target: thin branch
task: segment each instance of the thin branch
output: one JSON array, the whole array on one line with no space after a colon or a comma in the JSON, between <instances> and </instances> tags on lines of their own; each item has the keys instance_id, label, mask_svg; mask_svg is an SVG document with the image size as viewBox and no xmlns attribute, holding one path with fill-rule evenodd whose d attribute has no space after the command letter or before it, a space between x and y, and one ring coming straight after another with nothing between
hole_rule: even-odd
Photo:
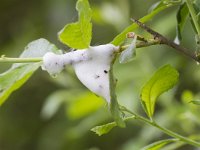
<instances>
[{"instance_id":1,"label":"thin branch","mask_svg":"<svg viewBox=\"0 0 200 150\"><path fill-rule=\"evenodd\" d=\"M42 57L32 58L15 58L5 57L4 55L0 57L0 63L31 63L40 62L44 59ZM148 47L148 46L161 44L160 41L156 40L152 40L146 41L144 38L142 42L138 42L136 45L136 48ZM123 45L125 46L121 46L119 52L121 52L129 47L131 45Z\"/></svg>"},{"instance_id":2,"label":"thin branch","mask_svg":"<svg viewBox=\"0 0 200 150\"><path fill-rule=\"evenodd\" d=\"M127 112L133 115L134 115L134 119L137 119L154 127L155 127L163 132L168 135L175 138L179 139L179 140L191 145L195 146L196 147L200 147L200 143L191 139L178 134L174 132L159 125L157 123L147 119L148 118L141 117L143 116L138 115L124 107L121 107L122 110Z\"/></svg>"},{"instance_id":3,"label":"thin branch","mask_svg":"<svg viewBox=\"0 0 200 150\"><path fill-rule=\"evenodd\" d=\"M152 35L153 35L154 39L160 41L160 44L164 44L169 46L173 48L182 53L188 57L192 58L194 61L195 59L195 61L200 63L200 58L196 56L199 56L194 53L191 53L192 51L186 48L179 45L168 39L159 33L153 30L147 26L143 23L137 20L133 19L130 19L134 22L139 26L145 30Z\"/></svg>"},{"instance_id":4,"label":"thin branch","mask_svg":"<svg viewBox=\"0 0 200 150\"><path fill-rule=\"evenodd\" d=\"M146 42L140 42L136 43L136 48L139 48L146 47L154 45L158 45L163 44L159 42L161 41L157 40L150 40ZM123 45L122 47L121 45L119 52L121 52L128 48L130 45Z\"/></svg>"}]
</instances>

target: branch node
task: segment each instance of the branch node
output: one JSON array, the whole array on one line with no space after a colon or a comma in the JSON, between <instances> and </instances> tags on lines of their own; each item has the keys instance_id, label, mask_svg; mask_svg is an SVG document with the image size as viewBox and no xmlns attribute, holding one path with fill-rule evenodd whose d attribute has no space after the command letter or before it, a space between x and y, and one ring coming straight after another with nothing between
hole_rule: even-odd
<instances>
[{"instance_id":1,"label":"branch node","mask_svg":"<svg viewBox=\"0 0 200 150\"><path fill-rule=\"evenodd\" d=\"M130 19L134 22L139 26L152 35L156 41L158 40L160 44L163 44L168 45L168 46L173 48L180 52L186 56L190 57L191 58L197 62L200 62L200 53L197 54L193 53L192 52L192 51L186 48L181 46L166 38L166 37L155 31L150 28L143 23L137 20L133 19Z\"/></svg>"},{"instance_id":2,"label":"branch node","mask_svg":"<svg viewBox=\"0 0 200 150\"><path fill-rule=\"evenodd\" d=\"M2 60L3 59L6 59L6 56L5 55L1 55Z\"/></svg>"}]
</instances>

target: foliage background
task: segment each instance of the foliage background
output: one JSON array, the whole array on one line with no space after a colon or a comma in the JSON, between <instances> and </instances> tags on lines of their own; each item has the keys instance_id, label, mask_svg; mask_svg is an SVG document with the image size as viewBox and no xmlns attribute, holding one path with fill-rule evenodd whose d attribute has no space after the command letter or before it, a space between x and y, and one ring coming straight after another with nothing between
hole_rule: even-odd
<instances>
[{"instance_id":1,"label":"foliage background","mask_svg":"<svg viewBox=\"0 0 200 150\"><path fill-rule=\"evenodd\" d=\"M96 125L112 121L110 115L104 102L92 94L77 80L72 69L68 68L54 80L45 72L38 70L30 80L19 90L14 93L0 108L0 150L87 150L137 150L154 141L168 137L157 130L135 121L129 121L126 129L115 128L109 134L99 137L89 130ZM162 125L184 135L194 134L198 134L200 122L199 115L199 107L188 103L194 96L197 100L200 95L199 91L200 87L200 72L199 67L196 63L165 46L154 46L152 47L138 49L136 58L133 62L126 64L120 64L116 61L115 70L115 74L118 79L117 91L119 102L132 110L143 113L139 99L139 95L141 88L157 68L165 64L171 64L180 71L180 80L177 87L160 97L157 106L155 119ZM63 46L57 39L57 33L65 24L77 20L77 13L75 9L75 5L76 1L72 0L7 0L1 0L0 5L0 55L4 54L11 57L16 57L20 54L27 43L36 39L43 37L54 43L59 47L69 51L69 48ZM95 0L90 1L93 11L93 34L92 45L104 44L109 42L122 30L131 23L130 18L139 18L147 14L149 9L156 1L138 0ZM175 39L176 23L176 18L177 6L162 12L148 23L154 29L172 39ZM187 22L183 36L183 40L182 44L194 50L194 35L191 25ZM5 71L11 65L5 64L1 64L0 71ZM192 149L192 147L186 146L179 149ZM144 34L142 30L137 30L137 33Z\"/></svg>"}]
</instances>

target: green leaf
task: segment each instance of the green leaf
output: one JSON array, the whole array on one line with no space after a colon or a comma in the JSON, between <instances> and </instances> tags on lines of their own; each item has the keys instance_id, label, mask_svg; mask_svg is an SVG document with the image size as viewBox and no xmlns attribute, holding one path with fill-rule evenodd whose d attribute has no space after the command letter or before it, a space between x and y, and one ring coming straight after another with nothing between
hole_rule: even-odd
<instances>
[{"instance_id":1,"label":"green leaf","mask_svg":"<svg viewBox=\"0 0 200 150\"><path fill-rule=\"evenodd\" d=\"M142 89L141 94L141 100L145 110L148 116L151 118L153 115L157 98L163 93L167 91L177 84L177 82L179 77L179 73L170 65L165 65L156 72L151 78L144 86Z\"/></svg>"},{"instance_id":2,"label":"green leaf","mask_svg":"<svg viewBox=\"0 0 200 150\"><path fill-rule=\"evenodd\" d=\"M77 92L81 92L79 90L75 90L66 89L62 90L58 90L50 94L45 101L42 108L41 112L41 116L45 119L49 119L56 114L56 113L62 105L65 102L69 102L67 101L73 100L75 93L77 96Z\"/></svg>"},{"instance_id":3,"label":"green leaf","mask_svg":"<svg viewBox=\"0 0 200 150\"><path fill-rule=\"evenodd\" d=\"M176 29L177 39L176 38L177 42L177 43L181 43L180 42L182 39L181 31L182 32L186 21L189 15L189 11L186 3L183 3L179 8L179 10L178 10L176 18L177 18L177 25Z\"/></svg>"},{"instance_id":4,"label":"green leaf","mask_svg":"<svg viewBox=\"0 0 200 150\"><path fill-rule=\"evenodd\" d=\"M32 64L25 63L21 64L17 63L15 64L13 64L11 68L7 71L1 74L0 75L0 105L2 105L4 101L8 98L10 94L22 86L30 77L34 72L35 71L40 67L41 63L30 63ZM55 53L57 48L54 45L49 43L47 40L43 39L38 39L28 44L24 51L21 55L20 57L22 58L29 57L41 57L47 52L54 51Z\"/></svg>"},{"instance_id":5,"label":"green leaf","mask_svg":"<svg viewBox=\"0 0 200 150\"><path fill-rule=\"evenodd\" d=\"M81 49L88 48L90 45L91 40L92 36L92 26L91 21L92 13L88 0L78 0L76 6L76 8L79 13L79 21L74 23L68 24L58 33L59 39L61 42L69 46L70 47L77 49Z\"/></svg>"},{"instance_id":6,"label":"green leaf","mask_svg":"<svg viewBox=\"0 0 200 150\"><path fill-rule=\"evenodd\" d=\"M200 105L200 100L194 100L190 101L190 103L197 105Z\"/></svg>"},{"instance_id":7,"label":"green leaf","mask_svg":"<svg viewBox=\"0 0 200 150\"><path fill-rule=\"evenodd\" d=\"M172 142L175 142L179 140L177 139L168 139L164 140L161 140L151 144L141 149L144 150L159 150L166 145Z\"/></svg>"},{"instance_id":8,"label":"green leaf","mask_svg":"<svg viewBox=\"0 0 200 150\"><path fill-rule=\"evenodd\" d=\"M133 38L131 43L129 47L122 52L119 59L120 63L126 63L132 61L136 55L136 46L137 36L133 36L135 37Z\"/></svg>"},{"instance_id":9,"label":"green leaf","mask_svg":"<svg viewBox=\"0 0 200 150\"><path fill-rule=\"evenodd\" d=\"M88 115L96 111L105 104L105 101L99 97L98 97L92 93L88 92L90 93L86 92L88 93L83 93L77 96L77 94L74 100L68 105L66 110L67 112L68 117L71 119L79 119Z\"/></svg>"},{"instance_id":10,"label":"green leaf","mask_svg":"<svg viewBox=\"0 0 200 150\"><path fill-rule=\"evenodd\" d=\"M186 104L187 103L191 102L194 98L194 93L193 95L192 91L188 90L186 90L182 92L181 99L183 102L184 103Z\"/></svg>"},{"instance_id":11,"label":"green leaf","mask_svg":"<svg viewBox=\"0 0 200 150\"><path fill-rule=\"evenodd\" d=\"M122 44L123 42L126 38L126 36L128 32L132 32L138 28L138 25L134 23L132 24L126 28L111 41L111 43L117 46L118 45ZM144 23L150 20L156 15L160 13L161 11L165 10L165 9L177 4L178 3L169 3L171 4L166 4L161 6L160 4L158 8L157 6L155 9L145 16L142 18L138 20L143 23Z\"/></svg>"},{"instance_id":12,"label":"green leaf","mask_svg":"<svg viewBox=\"0 0 200 150\"><path fill-rule=\"evenodd\" d=\"M104 125L98 126L97 126L91 129L91 131L95 132L96 134L100 136L106 134L112 130L113 128L117 126L117 123L116 122L112 122ZM125 121L129 121L127 120L133 119L136 117L134 116L130 116L132 117L128 117L123 120Z\"/></svg>"},{"instance_id":13,"label":"green leaf","mask_svg":"<svg viewBox=\"0 0 200 150\"><path fill-rule=\"evenodd\" d=\"M116 122L111 122L113 123L104 124L106 125L97 126L91 129L91 131L95 132L97 135L102 136L100 135L106 134L115 127L117 126Z\"/></svg>"}]
</instances>

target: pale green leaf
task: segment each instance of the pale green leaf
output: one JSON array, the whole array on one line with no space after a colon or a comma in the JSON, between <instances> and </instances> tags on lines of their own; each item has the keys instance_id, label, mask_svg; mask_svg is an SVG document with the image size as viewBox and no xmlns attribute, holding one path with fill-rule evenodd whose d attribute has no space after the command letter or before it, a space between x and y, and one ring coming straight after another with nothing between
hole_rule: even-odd
<instances>
[{"instance_id":1,"label":"pale green leaf","mask_svg":"<svg viewBox=\"0 0 200 150\"><path fill-rule=\"evenodd\" d=\"M96 111L105 104L105 101L99 97L98 97L92 93L88 93L88 92L86 93L76 94L76 96L74 100L68 105L67 104L67 109L66 109L68 117L71 119L79 119L88 115Z\"/></svg>"},{"instance_id":2,"label":"pale green leaf","mask_svg":"<svg viewBox=\"0 0 200 150\"><path fill-rule=\"evenodd\" d=\"M170 65L165 65L157 71L156 72L151 78L144 86L142 89L141 94L141 100L143 105L146 112L149 117L152 117L154 112L155 106L156 101L159 96L170 89L174 86L175 86L178 81L179 75L179 73Z\"/></svg>"},{"instance_id":3,"label":"pale green leaf","mask_svg":"<svg viewBox=\"0 0 200 150\"><path fill-rule=\"evenodd\" d=\"M78 22L68 24L58 33L59 39L61 42L69 46L70 47L77 49L81 49L88 48L90 45L91 40L92 36L92 28L91 19L92 13L88 0L78 0L76 6L76 8L79 13L79 18Z\"/></svg>"},{"instance_id":4,"label":"pale green leaf","mask_svg":"<svg viewBox=\"0 0 200 150\"><path fill-rule=\"evenodd\" d=\"M168 139L164 140L161 140L151 144L141 149L144 150L159 150L166 145L172 142L175 142L179 140L176 139Z\"/></svg>"},{"instance_id":5,"label":"pale green leaf","mask_svg":"<svg viewBox=\"0 0 200 150\"><path fill-rule=\"evenodd\" d=\"M184 90L186 91L183 91L181 96L181 100L185 103L191 102L194 98L194 93L193 95L192 91L188 90Z\"/></svg>"},{"instance_id":6,"label":"pale green leaf","mask_svg":"<svg viewBox=\"0 0 200 150\"><path fill-rule=\"evenodd\" d=\"M1 74L0 75L0 105L8 98L11 93L22 86L30 77L34 72L35 71L40 67L41 63L30 63L32 64L25 63L21 64L17 63L15 64L13 64L11 68L7 71ZM47 52L56 52L57 49L56 48L53 44L50 44L47 40L43 39L38 39L28 44L24 51L21 55L20 57L22 58L29 57L41 57Z\"/></svg>"},{"instance_id":7,"label":"pale green leaf","mask_svg":"<svg viewBox=\"0 0 200 150\"><path fill-rule=\"evenodd\" d=\"M63 90L58 90L55 92L54 92L48 96L43 105L41 112L41 116L45 119L49 119L56 114L56 113L59 109L61 105L65 102L70 102L68 101L73 100L75 94L78 94L76 93L81 91L77 90L79 91L75 90L65 89Z\"/></svg>"},{"instance_id":8,"label":"pale green leaf","mask_svg":"<svg viewBox=\"0 0 200 150\"><path fill-rule=\"evenodd\" d=\"M127 63L133 60L136 55L136 44L137 36L135 36L132 40L132 41L129 47L122 52L119 58L120 63Z\"/></svg>"}]
</instances>

